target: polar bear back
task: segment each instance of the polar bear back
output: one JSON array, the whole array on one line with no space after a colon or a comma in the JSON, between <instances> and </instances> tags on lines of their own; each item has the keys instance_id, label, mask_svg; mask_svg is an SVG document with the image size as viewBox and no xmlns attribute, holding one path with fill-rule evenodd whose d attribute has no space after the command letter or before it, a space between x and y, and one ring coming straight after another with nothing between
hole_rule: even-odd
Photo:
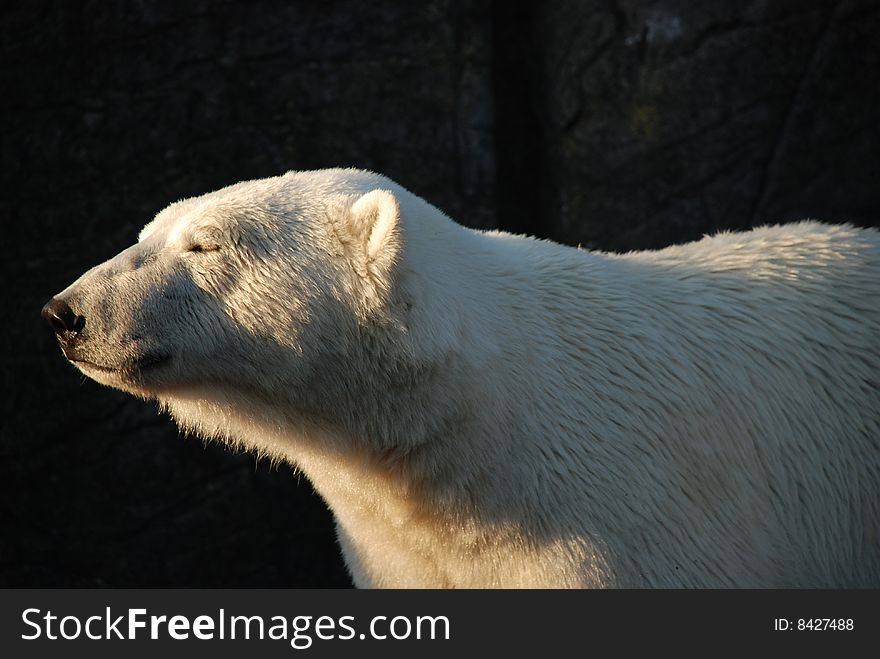
<instances>
[{"instance_id":1,"label":"polar bear back","mask_svg":"<svg viewBox=\"0 0 880 659\"><path fill-rule=\"evenodd\" d=\"M806 222L734 234L723 234L666 250L617 255L588 255L537 242L523 243L524 258L534 263L529 298L516 303L517 328L532 327L527 362L520 351L503 361L517 365L507 379L520 382L538 442L530 459L552 463L558 479L572 479L565 491L582 495L567 505L585 510L582 525L602 527L608 555L621 558L614 571L619 585L788 585L877 584L880 577L878 485L880 481L880 251L876 232Z\"/></svg>"}]
</instances>

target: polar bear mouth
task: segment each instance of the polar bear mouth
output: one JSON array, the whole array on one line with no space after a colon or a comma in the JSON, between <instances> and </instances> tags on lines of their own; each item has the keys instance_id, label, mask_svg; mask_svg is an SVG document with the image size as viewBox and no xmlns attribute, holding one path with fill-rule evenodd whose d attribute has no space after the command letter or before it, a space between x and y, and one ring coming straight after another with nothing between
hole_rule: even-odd
<instances>
[{"instance_id":1,"label":"polar bear mouth","mask_svg":"<svg viewBox=\"0 0 880 659\"><path fill-rule=\"evenodd\" d=\"M82 367L105 373L142 373L155 367L165 362L170 359L170 355L148 354L142 356L132 361L131 363L120 366L112 366L96 363L82 358L75 354L66 354L67 358L78 367Z\"/></svg>"}]
</instances>

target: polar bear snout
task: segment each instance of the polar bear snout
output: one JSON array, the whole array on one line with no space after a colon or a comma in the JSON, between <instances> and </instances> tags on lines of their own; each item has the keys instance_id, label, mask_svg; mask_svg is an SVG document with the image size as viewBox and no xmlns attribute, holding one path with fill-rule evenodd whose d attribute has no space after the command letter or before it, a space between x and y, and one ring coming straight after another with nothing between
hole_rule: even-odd
<instances>
[{"instance_id":1,"label":"polar bear snout","mask_svg":"<svg viewBox=\"0 0 880 659\"><path fill-rule=\"evenodd\" d=\"M125 388L132 383L144 384L145 372L151 373L171 358L170 351L151 336L144 322L135 314L123 314L112 297L104 295L96 295L93 289L90 297L88 287L75 285L47 302L41 310L41 316L53 330L64 357L90 378L111 386Z\"/></svg>"},{"instance_id":2,"label":"polar bear snout","mask_svg":"<svg viewBox=\"0 0 880 659\"><path fill-rule=\"evenodd\" d=\"M58 337L63 338L68 338L80 332L85 327L85 319L83 316L76 314L67 302L60 298L54 297L42 307L41 316L50 326Z\"/></svg>"}]
</instances>

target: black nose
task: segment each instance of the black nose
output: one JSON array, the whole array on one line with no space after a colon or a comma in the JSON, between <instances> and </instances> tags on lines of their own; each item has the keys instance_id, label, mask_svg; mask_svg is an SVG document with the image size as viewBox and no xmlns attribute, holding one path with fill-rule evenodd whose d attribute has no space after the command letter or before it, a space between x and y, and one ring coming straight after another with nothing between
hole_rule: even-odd
<instances>
[{"instance_id":1,"label":"black nose","mask_svg":"<svg viewBox=\"0 0 880 659\"><path fill-rule=\"evenodd\" d=\"M78 332L84 327L85 323L84 317L76 315L67 302L58 298L52 298L43 308L41 312L43 319L47 321L56 334L60 335L69 332Z\"/></svg>"}]
</instances>

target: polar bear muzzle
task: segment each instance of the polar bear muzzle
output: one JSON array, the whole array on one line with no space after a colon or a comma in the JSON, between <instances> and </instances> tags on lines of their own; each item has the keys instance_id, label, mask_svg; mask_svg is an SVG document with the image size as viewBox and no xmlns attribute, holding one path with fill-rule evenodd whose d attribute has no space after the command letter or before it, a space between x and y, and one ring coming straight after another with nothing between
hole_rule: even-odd
<instances>
[{"instance_id":1,"label":"polar bear muzzle","mask_svg":"<svg viewBox=\"0 0 880 659\"><path fill-rule=\"evenodd\" d=\"M170 356L166 354L148 351L133 355L127 355L117 363L103 363L104 359L98 359L92 356L93 350L89 349L89 338L83 335L87 322L86 316L78 314L63 297L52 297L41 310L41 316L51 327L65 357L81 369L86 369L86 374L91 375L96 371L108 373L127 374L140 374L147 369L168 360Z\"/></svg>"}]
</instances>

